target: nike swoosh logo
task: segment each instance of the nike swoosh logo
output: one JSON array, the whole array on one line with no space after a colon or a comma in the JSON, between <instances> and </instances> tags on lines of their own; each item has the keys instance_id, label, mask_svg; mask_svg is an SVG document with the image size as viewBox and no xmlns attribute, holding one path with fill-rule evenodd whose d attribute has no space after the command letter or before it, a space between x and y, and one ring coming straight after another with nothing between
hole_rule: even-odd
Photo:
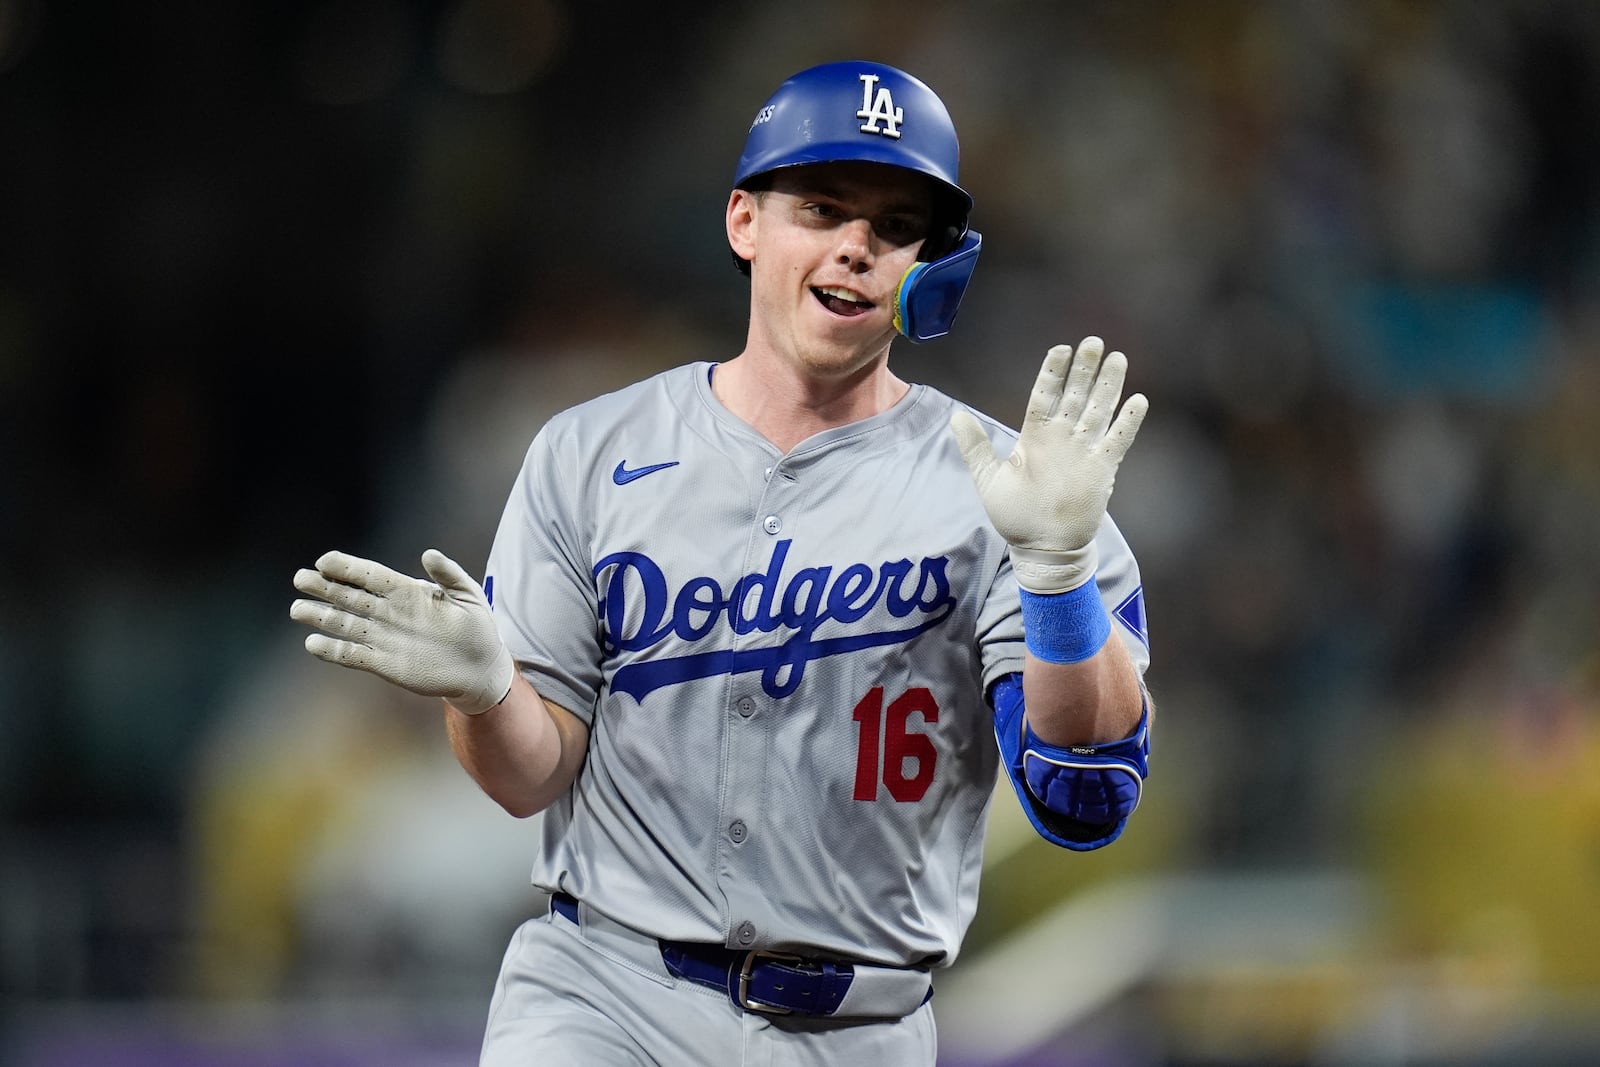
<instances>
[{"instance_id":1,"label":"nike swoosh logo","mask_svg":"<svg viewBox=\"0 0 1600 1067\"><path fill-rule=\"evenodd\" d=\"M672 461L646 466L631 470L627 469L625 465L626 461L620 461L612 473L612 479L616 485L624 485L654 472L679 465L679 461Z\"/></svg>"}]
</instances>

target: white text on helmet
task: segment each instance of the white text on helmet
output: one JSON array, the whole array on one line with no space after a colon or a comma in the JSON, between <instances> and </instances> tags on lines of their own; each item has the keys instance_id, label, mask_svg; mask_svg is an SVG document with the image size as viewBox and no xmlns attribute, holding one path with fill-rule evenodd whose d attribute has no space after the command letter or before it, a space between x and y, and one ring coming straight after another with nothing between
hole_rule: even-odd
<instances>
[{"instance_id":1,"label":"white text on helmet","mask_svg":"<svg viewBox=\"0 0 1600 1067\"><path fill-rule=\"evenodd\" d=\"M860 128L861 132L880 134L895 139L901 136L898 126L904 119L903 109L894 105L890 90L886 87L878 87L874 96L874 89L879 79L879 75L864 73L859 76L863 84L862 106L855 116L866 120ZM877 124L881 121L887 125L881 127Z\"/></svg>"}]
</instances>

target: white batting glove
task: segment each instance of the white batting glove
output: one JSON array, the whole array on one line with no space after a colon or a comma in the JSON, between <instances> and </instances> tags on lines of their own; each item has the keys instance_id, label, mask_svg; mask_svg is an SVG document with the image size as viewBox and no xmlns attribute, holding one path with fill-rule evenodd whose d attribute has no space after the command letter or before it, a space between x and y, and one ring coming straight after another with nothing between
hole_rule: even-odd
<instances>
[{"instance_id":1,"label":"white batting glove","mask_svg":"<svg viewBox=\"0 0 1600 1067\"><path fill-rule=\"evenodd\" d=\"M441 697L466 714L480 714L501 702L509 692L516 672L512 657L500 638L484 591L457 563L432 548L420 557L430 580L412 578L374 562L337 551L323 554L312 568L295 572L294 588L319 600L296 599L291 606L290 618L323 631L306 636L305 647L313 656L338 665L368 671L419 695Z\"/></svg>"},{"instance_id":2,"label":"white batting glove","mask_svg":"<svg viewBox=\"0 0 1600 1067\"><path fill-rule=\"evenodd\" d=\"M1050 348L1036 380L1018 442L1007 461L998 460L984 427L967 411L956 411L950 424L992 524L1007 541L1020 587L1041 595L1066 592L1093 578L1098 562L1094 540L1112 492L1116 470L1134 439L1149 406L1142 393L1131 396L1116 414L1128 366L1125 355L1114 351L1102 361L1103 341L1089 336L1076 349L1065 345Z\"/></svg>"}]
</instances>

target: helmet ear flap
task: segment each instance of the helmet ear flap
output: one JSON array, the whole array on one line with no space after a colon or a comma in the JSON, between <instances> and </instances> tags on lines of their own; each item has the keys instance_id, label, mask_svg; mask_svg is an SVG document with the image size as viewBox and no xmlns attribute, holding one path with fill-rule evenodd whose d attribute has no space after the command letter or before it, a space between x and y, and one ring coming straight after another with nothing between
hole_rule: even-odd
<instances>
[{"instance_id":1,"label":"helmet ear flap","mask_svg":"<svg viewBox=\"0 0 1600 1067\"><path fill-rule=\"evenodd\" d=\"M950 330L981 250L981 234L970 229L963 233L957 248L935 259L915 262L901 280L895 295L893 322L895 328L913 342L924 342L945 336Z\"/></svg>"}]
</instances>

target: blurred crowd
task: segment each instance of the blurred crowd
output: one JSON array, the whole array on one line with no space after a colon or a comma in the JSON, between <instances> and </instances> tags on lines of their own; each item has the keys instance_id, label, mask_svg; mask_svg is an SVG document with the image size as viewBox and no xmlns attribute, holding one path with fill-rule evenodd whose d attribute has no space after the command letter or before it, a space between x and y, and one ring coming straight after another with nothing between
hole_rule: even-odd
<instances>
[{"instance_id":1,"label":"blurred crowd","mask_svg":"<svg viewBox=\"0 0 1600 1067\"><path fill-rule=\"evenodd\" d=\"M1478 1049L1600 1001L1600 10L1583 0L1276 0L708 5L693 11L542 0L67 5L0 0L0 534L12 567L0 628L0 989L14 1004L394 996L466 1001L479 1020L508 931L531 907L528 829L484 800L451 761L435 708L305 657L287 615L292 571L335 546L407 567L432 545L479 569L523 449L546 416L680 361L731 358L742 344L745 289L729 261L719 219L750 113L784 74L857 54L900 65L931 82L955 116L985 255L950 339L897 349L892 364L1014 424L1042 349L1095 332L1123 351L1153 408L1111 503L1144 568L1159 715L1150 804L1113 858L1028 854L986 882L975 950L1089 883L1177 871L1356 871L1375 901L1363 957L1400 985L1481 995L1415 1011ZM1446 1062L1446 1036L1408 1060L1372 1054L1405 997L1376 1006L1340 999L1358 1023L1298 1040L1326 1062Z\"/></svg>"}]
</instances>

